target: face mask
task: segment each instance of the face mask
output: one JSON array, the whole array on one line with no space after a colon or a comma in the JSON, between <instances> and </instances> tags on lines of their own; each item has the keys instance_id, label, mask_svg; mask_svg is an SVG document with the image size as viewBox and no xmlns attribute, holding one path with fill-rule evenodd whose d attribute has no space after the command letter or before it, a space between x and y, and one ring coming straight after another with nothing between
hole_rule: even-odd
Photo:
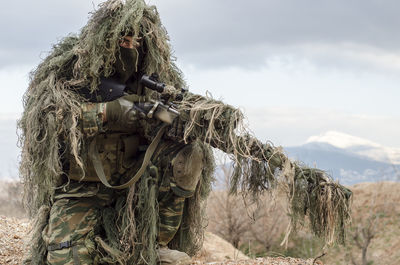
<instances>
[{"instance_id":1,"label":"face mask","mask_svg":"<svg viewBox=\"0 0 400 265\"><path fill-rule=\"evenodd\" d=\"M115 69L115 73L113 76L114 79L120 83L124 84L136 71L137 73L136 65L138 58L138 52L136 49L132 49L121 47L120 48L120 53L116 55Z\"/></svg>"}]
</instances>

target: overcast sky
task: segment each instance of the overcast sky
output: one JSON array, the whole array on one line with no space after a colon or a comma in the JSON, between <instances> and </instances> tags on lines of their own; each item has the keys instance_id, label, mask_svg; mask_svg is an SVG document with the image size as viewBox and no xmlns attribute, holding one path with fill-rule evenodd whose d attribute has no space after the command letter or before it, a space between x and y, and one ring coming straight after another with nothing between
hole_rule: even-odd
<instances>
[{"instance_id":1,"label":"overcast sky","mask_svg":"<svg viewBox=\"0 0 400 265\"><path fill-rule=\"evenodd\" d=\"M270 140L277 145L301 145L311 136L334 130L365 138L389 146L400 147L400 88L400 37L398 30L400 23L400 2L392 0L250 0L243 1L229 0L148 0L157 6L162 20L169 33L178 62L192 91L204 95L208 90L215 97L242 108L248 116L251 129L264 141ZM0 98L0 113L20 113L22 109L21 96L27 86L28 72L35 67L57 41L69 33L77 32L87 21L88 14L100 1L23 0L3 2L0 12L0 82L3 94Z\"/></svg>"}]
</instances>

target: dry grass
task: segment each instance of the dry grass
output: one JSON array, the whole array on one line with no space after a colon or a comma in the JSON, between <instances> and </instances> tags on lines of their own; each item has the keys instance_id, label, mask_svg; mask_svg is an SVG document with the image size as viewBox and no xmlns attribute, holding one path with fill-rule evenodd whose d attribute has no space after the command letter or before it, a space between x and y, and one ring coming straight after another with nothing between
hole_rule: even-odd
<instances>
[{"instance_id":1,"label":"dry grass","mask_svg":"<svg viewBox=\"0 0 400 265\"><path fill-rule=\"evenodd\" d=\"M377 217L374 228L377 232L375 237L371 241L367 255L368 260L374 262L373 264L382 264L395 265L400 264L400 211L400 183L385 182L383 183L364 183L353 186L354 195L353 210L353 228L366 223L362 223L371 215ZM312 264L313 259L303 260L286 257L254 259L248 259L230 244L214 235L207 233L204 247L192 264L297 264ZM19 264L22 255L25 251L23 247L22 242L28 227L27 222L19 219L0 217L0 264ZM247 211L240 210L240 201L232 201L227 206L232 209L232 213L239 214L240 222L249 222L249 224L257 224L254 228L258 235L268 239L275 240L277 236L272 234L268 227L274 224L278 220L275 231L284 232L287 223L286 215L279 217L284 206L280 204L281 200L277 199L275 204L266 197L264 206L267 210L258 223L251 220ZM352 241L350 233L347 246L327 249L327 255L321 259L326 264L353 264L350 258L352 254L355 264L360 264L361 252ZM210 214L209 229L215 233L223 231L221 224L224 224L223 213L216 202L222 193L214 192L211 196L209 202L209 210L220 210L217 215ZM0 193L1 211L0 215L24 215L22 208L15 210L9 204L6 208L4 204L11 202L11 198L17 199L12 192L7 192L2 184ZM243 239L248 240L252 235L248 229ZM304 238L309 235L302 231ZM314 264L322 264L319 260ZM293 242L291 247L296 247Z\"/></svg>"},{"instance_id":2,"label":"dry grass","mask_svg":"<svg viewBox=\"0 0 400 265\"><path fill-rule=\"evenodd\" d=\"M381 183L363 183L352 186L352 189L354 193L353 212L352 216L353 220L352 229L350 232L348 240L349 244L345 247L338 248L328 252L326 259L329 264L362 264L361 249L357 247L354 241L354 236L358 234L362 237L361 229L369 229L374 235L368 247L367 255L367 259L370 264L375 264L396 265L400 264L400 203L400 183L396 182L383 182Z\"/></svg>"},{"instance_id":3,"label":"dry grass","mask_svg":"<svg viewBox=\"0 0 400 265\"><path fill-rule=\"evenodd\" d=\"M302 229L298 235L289 241L289 253L295 253L301 257L315 257L325 252L327 254L321 259L327 264L351 264L358 265L362 264L362 249L356 246L355 235L363 242L361 231L369 229L372 236L366 254L367 261L373 264L384 264L395 265L400 264L400 217L400 183L388 182L381 183L364 183L355 185L350 188L354 191L354 196L352 217L353 221L344 247L339 246L323 249L318 240L313 238L307 229ZM271 197L265 196L262 200L263 208L259 209L258 219L252 221L240 197L229 198L225 192L217 191L211 194L208 204L209 224L209 231L216 233L229 241L233 239L241 241L239 244L243 250L249 242L253 242L251 252L271 253L271 245L275 253L279 248L279 244L288 222L288 217L283 213L286 206L278 197L275 204ZM231 229L237 227L234 223L240 223L240 229ZM280 249L280 253L284 253L285 249Z\"/></svg>"}]
</instances>

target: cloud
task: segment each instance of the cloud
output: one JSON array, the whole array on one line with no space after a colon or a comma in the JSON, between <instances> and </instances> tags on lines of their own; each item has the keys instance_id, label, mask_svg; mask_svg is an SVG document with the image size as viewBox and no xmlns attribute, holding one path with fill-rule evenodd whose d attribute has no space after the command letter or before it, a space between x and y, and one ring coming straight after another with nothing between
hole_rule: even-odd
<instances>
[{"instance_id":1,"label":"cloud","mask_svg":"<svg viewBox=\"0 0 400 265\"><path fill-rule=\"evenodd\" d=\"M184 65L180 66L187 77L191 92L204 95L208 89L216 99L222 98L226 102L235 106L252 107L257 107L261 108L265 106L276 107L288 107L330 109L368 115L391 115L400 116L400 110L397 105L400 94L398 87L400 80L399 76L371 72L367 73L358 72L354 73L339 69L335 71L326 71L305 60L303 61L294 60L289 57L284 60L280 58L268 61L268 65L262 68L254 70L246 70L236 67L225 69L204 69L200 67Z\"/></svg>"},{"instance_id":2,"label":"cloud","mask_svg":"<svg viewBox=\"0 0 400 265\"><path fill-rule=\"evenodd\" d=\"M400 36L397 29L400 19L396 11L400 6L398 1L351 0L323 1L307 0L300 1L292 0L269 0L229 1L225 0L215 1L174 0L170 1L153 0L149 2L157 5L164 23L169 31L179 59L186 63L191 62L204 67L224 67L234 65L244 67L262 67L267 59L277 56L281 57L290 56L298 60L307 57L319 65L329 64L335 67L340 67L344 65L349 68L349 64L354 64L365 67L373 65L378 68L382 65L368 58L377 54L394 54L398 57L400 53ZM362 46L362 52L356 48Z\"/></svg>"},{"instance_id":3,"label":"cloud","mask_svg":"<svg viewBox=\"0 0 400 265\"><path fill-rule=\"evenodd\" d=\"M392 54L399 58L400 35L396 33L400 18L397 13L400 3L394 0L379 1L375 0L327 1L303 0L261 0L235 1L221 0L217 1L207 0L202 1L192 0L147 0L149 4L154 4L158 7L162 20L170 34L173 46L180 61L195 64L204 68L225 68L233 65L244 68L258 68L263 66L273 57L291 57L297 60L308 58L315 63L337 67L368 66L381 67L381 61L371 60L373 56L377 57L381 55L390 56L384 67L390 64ZM87 22L88 14L102 0L84 1L77 0L65 1L54 1L50 0L32 1L7 1L0 12L0 66L23 63L28 64L37 63L57 40L72 32L76 33ZM363 47L362 53L357 47Z\"/></svg>"},{"instance_id":4,"label":"cloud","mask_svg":"<svg viewBox=\"0 0 400 265\"><path fill-rule=\"evenodd\" d=\"M188 0L176 0L168 1L154 0L148 2L156 4L166 25L175 29L174 34L178 45L182 44L184 49L198 50L223 49L227 47L242 47L256 44L288 45L312 42L324 42L335 43L346 42L365 43L381 48L398 49L400 42L400 37L397 33L397 26L400 21L397 11L400 5L399 1L354 0L350 1L340 0L335 1L295 0L262 0L234 1L222 0L218 1L206 0L202 1Z\"/></svg>"},{"instance_id":5,"label":"cloud","mask_svg":"<svg viewBox=\"0 0 400 265\"><path fill-rule=\"evenodd\" d=\"M45 53L51 50L51 45L57 43L59 39L69 34L78 32L80 28L85 25L89 11L93 10L93 5L102 2L98 0L92 1L82 1L78 0L62 1L45 0L35 1L24 0L22 1L7 1L3 3L0 12L0 27L1 31L0 38L0 68L11 65L26 64L36 64L43 57Z\"/></svg>"},{"instance_id":6,"label":"cloud","mask_svg":"<svg viewBox=\"0 0 400 265\"><path fill-rule=\"evenodd\" d=\"M8 66L0 69L0 79L2 90L2 94L0 98L0 119L3 118L1 113L7 113L14 112L21 113L23 106L22 101L23 95L26 90L28 86L29 78L29 72L33 69L33 65L20 65L16 66Z\"/></svg>"},{"instance_id":7,"label":"cloud","mask_svg":"<svg viewBox=\"0 0 400 265\"><path fill-rule=\"evenodd\" d=\"M345 112L322 109L310 108L288 108L282 107L278 108L250 108L246 109L247 116L251 127L257 137L263 141L271 140L275 145L292 146L296 146L304 144L311 135L319 135L328 131L338 131L370 140L385 146L400 147L400 140L398 136L400 133L400 128L398 125L400 122L400 117L381 116L373 115L357 115Z\"/></svg>"}]
</instances>

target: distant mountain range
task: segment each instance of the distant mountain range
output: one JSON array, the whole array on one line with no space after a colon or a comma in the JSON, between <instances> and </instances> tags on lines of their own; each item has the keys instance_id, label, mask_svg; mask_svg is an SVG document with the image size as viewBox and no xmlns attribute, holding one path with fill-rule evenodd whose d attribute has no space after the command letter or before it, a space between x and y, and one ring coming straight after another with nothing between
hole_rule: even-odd
<instances>
[{"instance_id":1,"label":"distant mountain range","mask_svg":"<svg viewBox=\"0 0 400 265\"><path fill-rule=\"evenodd\" d=\"M301 146L293 147L286 147L285 150L292 159L298 160L310 166L315 166L324 170L331 174L334 179L338 179L341 183L349 185L361 182L373 182L385 180L400 181L400 149L385 147L371 141L335 131L331 131L318 136L313 136L308 139L307 143Z\"/></svg>"}]
</instances>

